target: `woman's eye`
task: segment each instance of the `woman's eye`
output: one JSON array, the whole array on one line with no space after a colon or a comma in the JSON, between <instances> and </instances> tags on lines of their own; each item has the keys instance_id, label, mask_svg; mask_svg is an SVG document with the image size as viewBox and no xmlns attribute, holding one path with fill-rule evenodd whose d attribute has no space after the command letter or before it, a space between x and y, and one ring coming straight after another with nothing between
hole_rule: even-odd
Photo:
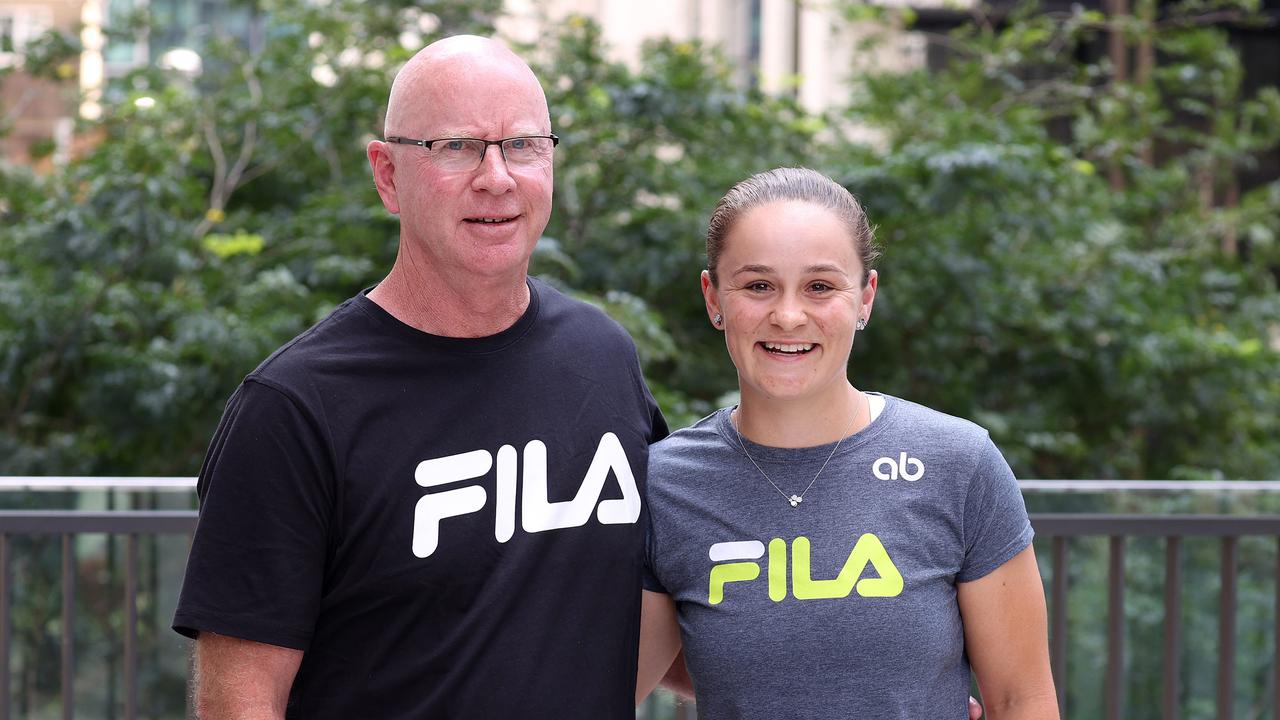
<instances>
[{"instance_id":1,"label":"woman's eye","mask_svg":"<svg viewBox=\"0 0 1280 720\"><path fill-rule=\"evenodd\" d=\"M829 291L833 289L832 286L824 282L816 282L810 285L810 289L815 292L819 292L820 293Z\"/></svg>"},{"instance_id":2,"label":"woman's eye","mask_svg":"<svg viewBox=\"0 0 1280 720\"><path fill-rule=\"evenodd\" d=\"M748 289L757 292L763 292L769 290L769 285L764 282L754 282L747 285Z\"/></svg>"}]
</instances>

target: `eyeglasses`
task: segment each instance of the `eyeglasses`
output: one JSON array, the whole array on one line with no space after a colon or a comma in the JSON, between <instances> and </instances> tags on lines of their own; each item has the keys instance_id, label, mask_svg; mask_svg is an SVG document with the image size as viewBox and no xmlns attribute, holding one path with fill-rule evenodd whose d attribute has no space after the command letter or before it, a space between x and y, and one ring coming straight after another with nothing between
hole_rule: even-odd
<instances>
[{"instance_id":1,"label":"eyeglasses","mask_svg":"<svg viewBox=\"0 0 1280 720\"><path fill-rule=\"evenodd\" d=\"M420 140L395 136L386 137L385 142L420 146L427 151L429 159L440 169L449 172L471 172L480 167L489 146L498 146L506 164L511 168L530 169L545 167L551 164L554 149L560 140L555 134L543 136L520 136L495 140L486 140L475 138L442 138L430 140Z\"/></svg>"}]
</instances>

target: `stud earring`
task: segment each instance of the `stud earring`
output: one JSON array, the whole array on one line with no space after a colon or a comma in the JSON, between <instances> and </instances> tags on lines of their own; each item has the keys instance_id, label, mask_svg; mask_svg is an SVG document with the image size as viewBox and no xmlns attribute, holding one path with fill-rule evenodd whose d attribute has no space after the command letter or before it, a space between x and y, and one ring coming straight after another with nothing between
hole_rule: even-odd
<instances>
[{"instance_id":1,"label":"stud earring","mask_svg":"<svg viewBox=\"0 0 1280 720\"><path fill-rule=\"evenodd\" d=\"M721 314L717 313L713 319L713 325L719 328L723 322L723 318Z\"/></svg>"},{"instance_id":2,"label":"stud earring","mask_svg":"<svg viewBox=\"0 0 1280 720\"><path fill-rule=\"evenodd\" d=\"M865 330L868 324L866 318L859 318L856 323L856 329L859 331Z\"/></svg>"}]
</instances>

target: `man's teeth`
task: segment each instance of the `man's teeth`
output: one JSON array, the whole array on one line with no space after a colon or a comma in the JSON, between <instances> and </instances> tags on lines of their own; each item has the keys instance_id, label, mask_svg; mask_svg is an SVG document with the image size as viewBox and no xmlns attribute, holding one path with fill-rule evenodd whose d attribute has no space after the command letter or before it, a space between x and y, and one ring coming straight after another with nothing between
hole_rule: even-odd
<instances>
[{"instance_id":1,"label":"man's teeth","mask_svg":"<svg viewBox=\"0 0 1280 720\"><path fill-rule=\"evenodd\" d=\"M764 345L767 350L791 353L807 352L813 348L813 344L808 343L802 344L786 344L765 342Z\"/></svg>"},{"instance_id":2,"label":"man's teeth","mask_svg":"<svg viewBox=\"0 0 1280 720\"><path fill-rule=\"evenodd\" d=\"M472 222L477 222L487 224L493 224L507 222L514 218L469 218L468 220Z\"/></svg>"}]
</instances>

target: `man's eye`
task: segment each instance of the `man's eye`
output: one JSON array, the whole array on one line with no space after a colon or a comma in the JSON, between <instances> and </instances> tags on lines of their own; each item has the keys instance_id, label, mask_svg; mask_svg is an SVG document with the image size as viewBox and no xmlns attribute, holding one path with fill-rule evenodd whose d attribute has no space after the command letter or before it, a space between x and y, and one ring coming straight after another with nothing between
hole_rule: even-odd
<instances>
[{"instance_id":1,"label":"man's eye","mask_svg":"<svg viewBox=\"0 0 1280 720\"><path fill-rule=\"evenodd\" d=\"M530 144L529 140L524 138L518 138L508 141L507 148L511 150L525 150L529 148Z\"/></svg>"},{"instance_id":2,"label":"man's eye","mask_svg":"<svg viewBox=\"0 0 1280 720\"><path fill-rule=\"evenodd\" d=\"M819 292L820 293L829 291L834 288L828 284L824 282L816 282L810 285L810 289L815 292Z\"/></svg>"},{"instance_id":3,"label":"man's eye","mask_svg":"<svg viewBox=\"0 0 1280 720\"><path fill-rule=\"evenodd\" d=\"M747 286L749 290L756 292L764 292L770 289L768 283L758 281L751 283Z\"/></svg>"},{"instance_id":4,"label":"man's eye","mask_svg":"<svg viewBox=\"0 0 1280 720\"><path fill-rule=\"evenodd\" d=\"M453 153L466 151L471 144L464 140L450 140L442 144L441 149L445 151Z\"/></svg>"}]
</instances>

